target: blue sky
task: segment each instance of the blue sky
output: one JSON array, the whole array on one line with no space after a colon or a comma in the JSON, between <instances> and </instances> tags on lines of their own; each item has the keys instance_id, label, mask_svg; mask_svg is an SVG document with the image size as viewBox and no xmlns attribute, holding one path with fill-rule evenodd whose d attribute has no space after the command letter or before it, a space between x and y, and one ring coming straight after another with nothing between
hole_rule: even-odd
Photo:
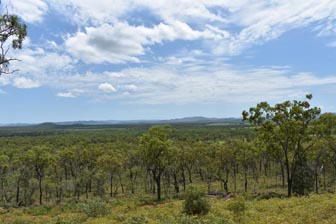
<instances>
[{"instance_id":1,"label":"blue sky","mask_svg":"<svg viewBox=\"0 0 336 224\"><path fill-rule=\"evenodd\" d=\"M312 105L321 107L323 112L332 112L336 111L336 12L336 0L296 0L290 1L274 0L270 1L254 0L173 0L167 1L149 0L2 0L2 11L5 5L9 12L19 15L28 27L28 34L22 50L11 51L12 56L21 60L10 65L12 69L21 69L17 73L0 76L0 100L2 105L0 123L10 123L25 122L36 123L50 121L93 120L165 119L192 116L223 117L240 117L241 112L261 101L276 103L286 100L301 99L308 93L313 93Z\"/></svg>"}]
</instances>

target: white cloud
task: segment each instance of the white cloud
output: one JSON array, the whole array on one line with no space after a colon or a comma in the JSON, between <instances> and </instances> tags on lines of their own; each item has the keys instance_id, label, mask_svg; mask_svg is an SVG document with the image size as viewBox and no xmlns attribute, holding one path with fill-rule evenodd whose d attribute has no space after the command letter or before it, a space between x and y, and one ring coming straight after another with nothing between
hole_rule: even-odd
<instances>
[{"instance_id":1,"label":"white cloud","mask_svg":"<svg viewBox=\"0 0 336 224\"><path fill-rule=\"evenodd\" d=\"M1 74L0 77L0 85L2 86L9 85L11 82L12 74Z\"/></svg>"},{"instance_id":2,"label":"white cloud","mask_svg":"<svg viewBox=\"0 0 336 224\"><path fill-rule=\"evenodd\" d=\"M262 101L279 100L301 97L314 88L321 88L321 86L332 86L336 84L336 76L323 77L319 77L311 73L298 73L294 72L288 67L260 67L243 69L225 65L218 67L209 73L209 71L202 68L196 67L192 69L188 67L181 66L174 68L168 65L163 65L146 68L133 68L121 70L120 72L113 72L113 77L107 72L102 73L70 74L63 75L58 78L63 82L55 81L52 76L44 82L51 87L62 90L63 96L69 97L82 95L97 100L108 100L119 99L124 102L150 104L167 104L210 103L241 103ZM81 93L74 93L75 88L81 89ZM118 91L109 83L114 83L114 85L119 87ZM114 92L110 95L106 94Z\"/></svg>"},{"instance_id":3,"label":"white cloud","mask_svg":"<svg viewBox=\"0 0 336 224\"><path fill-rule=\"evenodd\" d=\"M77 96L77 95L71 92L62 92L55 94L59 97L68 98L76 98Z\"/></svg>"},{"instance_id":4,"label":"white cloud","mask_svg":"<svg viewBox=\"0 0 336 224\"><path fill-rule=\"evenodd\" d=\"M261 44L272 39L277 38L284 33L296 28L303 27L312 24L320 24L320 30L324 30L326 26L326 22L331 21L335 22L336 16L336 2L332 0L321 0L318 5L314 0L281 1L280 1L276 0L271 2L265 1L249 1L247 5L239 8L231 15L230 24L243 27L238 33L232 33L232 37L230 41L225 40L221 41L219 45L214 46L214 52L218 54L240 54L245 49L251 46Z\"/></svg>"},{"instance_id":5,"label":"white cloud","mask_svg":"<svg viewBox=\"0 0 336 224\"><path fill-rule=\"evenodd\" d=\"M79 32L66 40L65 44L68 50L71 54L87 63L100 63L104 62L117 63L121 63L127 61L136 62L139 60L133 55L140 55L145 53L142 44L146 39L141 35L134 35L134 33L138 31L135 28L125 25L120 24L116 26L112 26L105 24L97 28L92 27L86 28L86 32Z\"/></svg>"},{"instance_id":6,"label":"white cloud","mask_svg":"<svg viewBox=\"0 0 336 224\"><path fill-rule=\"evenodd\" d=\"M48 5L42 0L3 0L2 4L7 6L11 14L13 10L13 12L23 18L27 23L41 22L45 14L47 13L48 9Z\"/></svg>"},{"instance_id":7,"label":"white cloud","mask_svg":"<svg viewBox=\"0 0 336 224\"><path fill-rule=\"evenodd\" d=\"M137 6L133 4L133 1L126 1L104 0L94 0L96 1L88 0L49 0L48 2L57 10L66 15L70 19L74 22L81 25L83 24L92 24L92 23L96 25L107 22L112 22L116 21L118 17L135 8Z\"/></svg>"},{"instance_id":8,"label":"white cloud","mask_svg":"<svg viewBox=\"0 0 336 224\"><path fill-rule=\"evenodd\" d=\"M313 24L313 29L317 30L320 35L336 34L336 0L321 0L317 5L315 0L306 0L286 1L276 0L270 1L240 0L235 1L229 0L203 0L199 1L187 0L156 1L152 0L135 0L121 1L105 0L89 1L71 0L67 1L63 0L53 1L49 4L65 15L70 14L76 24L85 29L70 36L66 41L67 49L76 57L88 63L102 63L107 62L111 63L140 62L138 57L147 53L146 47L167 41L186 40L191 41L200 40L204 41L205 45L199 44L197 48L219 55L236 55L241 53L246 49L254 45L258 45L280 36L284 33L296 28L303 27ZM129 25L128 20L137 16L139 11L150 15L157 19L156 23L149 25Z\"/></svg>"},{"instance_id":9,"label":"white cloud","mask_svg":"<svg viewBox=\"0 0 336 224\"><path fill-rule=\"evenodd\" d=\"M99 85L98 88L100 90L107 93L115 92L117 91L116 88L111 85L112 84L107 83L103 83Z\"/></svg>"},{"instance_id":10,"label":"white cloud","mask_svg":"<svg viewBox=\"0 0 336 224\"><path fill-rule=\"evenodd\" d=\"M71 54L87 63L100 63L107 62L112 63L135 62L139 62L139 60L136 56L145 55L145 46L152 45L156 43L161 43L165 41L174 41L179 39L183 40L210 39L221 39L221 34L214 33L208 30L200 31L193 30L190 26L185 23L178 21L171 21L167 24L161 23L153 27L137 26L132 26L126 23L115 23L114 25L104 24L98 27L89 27L85 28L85 32L80 31L66 40L65 44L68 50Z\"/></svg>"},{"instance_id":11,"label":"white cloud","mask_svg":"<svg viewBox=\"0 0 336 224\"><path fill-rule=\"evenodd\" d=\"M318 35L336 35L336 0L322 0L317 4L315 0L282 1L228 0L176 0L166 1L144 0L121 1L103 0L92 1L88 0L34 0L15 0L18 6L22 3L20 14L28 21L37 22L42 20L49 7L56 10L75 23L78 31L67 34L59 34L63 37L64 43L55 42L51 40L44 42L49 46L39 46L31 40L29 47L15 53L20 62L13 62L12 66L21 70L18 74L26 78L0 77L0 85L12 85L30 88L45 85L56 89L58 97L78 97L84 95L94 99L120 98L127 102L153 103L228 102L244 102L257 99L261 100L283 96L295 96L304 92L311 87L322 85L334 85L336 81L335 75L319 78L317 74L295 72L283 67L251 68L240 68L226 64L223 55L228 56L242 53L248 48L276 38L291 30L311 25L310 29ZM153 21L146 21L142 24L132 21L132 17L137 15L142 11L149 13L142 17L154 17ZM139 63L139 67L125 69L125 66L111 68L109 64L129 63ZM154 45L163 46L165 56L155 54ZM182 40L183 46L170 45L165 48L167 43ZM103 64L104 68L93 64ZM88 64L83 66L79 60ZM103 72L109 69L114 72ZM30 12L28 7L33 7ZM330 46L334 47L333 41ZM31 6L27 6L28 1ZM156 60L152 61L153 56Z\"/></svg>"},{"instance_id":12,"label":"white cloud","mask_svg":"<svg viewBox=\"0 0 336 224\"><path fill-rule=\"evenodd\" d=\"M134 91L138 90L138 87L136 85L132 84L127 84L129 85L125 85L124 88L127 90Z\"/></svg>"},{"instance_id":13,"label":"white cloud","mask_svg":"<svg viewBox=\"0 0 336 224\"><path fill-rule=\"evenodd\" d=\"M80 96L84 93L85 93L85 91L81 89L75 88L73 89L69 88L68 91L62 92L57 93L56 96L66 98L76 98Z\"/></svg>"},{"instance_id":14,"label":"white cloud","mask_svg":"<svg viewBox=\"0 0 336 224\"><path fill-rule=\"evenodd\" d=\"M16 57L20 59L20 61L14 62L10 65L14 68L19 69L21 73L28 73L49 72L55 72L55 71L59 72L68 70L72 68L74 63L73 59L69 56L64 54L60 54L55 52L45 52L45 50L41 48L38 48L34 50L30 49L26 49L18 52Z\"/></svg>"},{"instance_id":15,"label":"white cloud","mask_svg":"<svg viewBox=\"0 0 336 224\"><path fill-rule=\"evenodd\" d=\"M14 78L13 83L14 86L18 88L22 88L27 89L32 88L36 88L40 86L39 82L32 80L28 78L22 77L17 77L19 78Z\"/></svg>"}]
</instances>

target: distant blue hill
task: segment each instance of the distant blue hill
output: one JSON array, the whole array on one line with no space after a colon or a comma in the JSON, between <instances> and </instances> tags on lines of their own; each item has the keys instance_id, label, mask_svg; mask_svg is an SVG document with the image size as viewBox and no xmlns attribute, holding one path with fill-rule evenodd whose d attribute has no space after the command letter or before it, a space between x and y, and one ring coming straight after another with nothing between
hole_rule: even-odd
<instances>
[{"instance_id":1,"label":"distant blue hill","mask_svg":"<svg viewBox=\"0 0 336 224\"><path fill-rule=\"evenodd\" d=\"M65 125L63 126L70 125L109 125L132 124L175 124L182 123L180 124L187 123L242 123L241 119L239 118L209 118L200 116L196 116L194 117L189 117L172 119L160 120L108 120L98 121L94 120L82 121L76 121L54 122L48 122L37 124L18 123L14 124L4 124L0 125L1 126L13 127L36 126L48 127L60 125Z\"/></svg>"}]
</instances>

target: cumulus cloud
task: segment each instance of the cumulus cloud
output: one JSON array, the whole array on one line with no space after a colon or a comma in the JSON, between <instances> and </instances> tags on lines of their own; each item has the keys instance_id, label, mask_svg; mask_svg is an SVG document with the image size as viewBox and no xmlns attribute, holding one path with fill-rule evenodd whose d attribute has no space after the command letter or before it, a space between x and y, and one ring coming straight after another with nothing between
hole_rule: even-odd
<instances>
[{"instance_id":1,"label":"cumulus cloud","mask_svg":"<svg viewBox=\"0 0 336 224\"><path fill-rule=\"evenodd\" d=\"M31 88L45 85L57 90L58 97L78 97L84 95L96 99L102 97L118 98L128 102L135 102L159 104L164 103L227 102L245 102L251 100L261 100L281 96L293 96L303 93L308 88L320 85L336 85L336 75L327 76L320 78L318 74L295 72L287 67L261 67L239 68L219 59L242 53L252 45L259 45L276 38L291 30L308 26L316 35L336 35L336 2L332 0L321 0L317 5L315 0L280 1L230 0L183 0L160 1L148 0L116 1L110 0L49 0L7 1L8 4L20 6L21 11L16 11L28 22L41 22L49 7L53 9L75 24L75 28L67 33L63 33L57 43L51 40L46 41L49 46L39 46L35 43L15 54L23 61L18 62L21 78L0 76L0 85L12 84L20 88ZM142 10L155 19L147 23L134 22L130 18ZM164 49L162 55L156 55L155 47ZM130 62L140 64L120 65L109 64L125 64ZM182 50L189 53L179 55ZM84 91L75 91L76 87ZM176 46L170 42L178 42ZM333 41L329 46L334 47Z\"/></svg>"},{"instance_id":2,"label":"cumulus cloud","mask_svg":"<svg viewBox=\"0 0 336 224\"><path fill-rule=\"evenodd\" d=\"M87 63L113 63L140 62L139 57L147 54L153 45L180 40L195 41L203 41L194 48L208 51L215 54L228 56L241 54L247 48L272 40L293 29L313 25L312 30L316 31L318 35L336 35L336 2L332 0L320 0L318 4L313 0L282 1L278 0L270 1L240 0L235 1L229 0L204 0L200 1L186 0L157 1L153 0L129 0L125 1L105 0L92 1L88 0L7 0L4 2L11 6L24 18L28 21L34 22L41 21L47 12L49 7L63 15L79 27L80 31L66 35L65 45L69 53ZM146 13L156 19L149 24L131 24L130 18L139 16L138 12Z\"/></svg>"},{"instance_id":3,"label":"cumulus cloud","mask_svg":"<svg viewBox=\"0 0 336 224\"><path fill-rule=\"evenodd\" d=\"M32 80L28 78L22 77L18 77L13 80L13 85L18 88L25 88L23 89L35 88L40 87L40 86L39 82Z\"/></svg>"},{"instance_id":4,"label":"cumulus cloud","mask_svg":"<svg viewBox=\"0 0 336 224\"><path fill-rule=\"evenodd\" d=\"M194 40L202 38L207 39L219 39L221 34L216 34L208 30L200 31L194 30L188 25L179 21L170 21L169 24L161 23L153 27L137 26L132 26L127 23L117 23L113 25L107 24L103 24L98 27L87 27L84 32L80 31L66 40L65 44L68 50L71 54L87 63L100 63L107 62L112 63L135 62L139 62L139 59L135 56L144 55L145 53L145 46L152 45L156 43L161 43L165 41L186 40Z\"/></svg>"},{"instance_id":5,"label":"cumulus cloud","mask_svg":"<svg viewBox=\"0 0 336 224\"><path fill-rule=\"evenodd\" d=\"M236 55L242 53L246 48L263 43L276 38L293 29L313 24L313 30L317 30L318 35L335 35L336 2L332 0L321 0L317 5L315 0L280 1L228 0L208 0L196 1L190 0L180 1L176 0L168 1L139 0L125 1L108 1L98 0L98 2L72 0L68 1L55 2L55 6L63 13L68 13L64 10L71 8L75 11L71 12L79 25L86 28L85 32L78 32L69 39L69 50L86 61L98 62L106 62L110 55L112 63L116 63L128 61L137 61L136 56L144 55L144 46L159 43L163 41L188 40L205 40L210 52L220 55ZM152 26L128 26L127 17L138 10L143 10L155 16L158 22ZM101 50L94 43L108 44L112 49L113 54L102 51L98 58L94 50ZM75 46L76 40L84 41L88 47ZM98 36L106 34L104 38ZM84 56L80 53L89 53ZM121 36L125 39L117 39Z\"/></svg>"},{"instance_id":6,"label":"cumulus cloud","mask_svg":"<svg viewBox=\"0 0 336 224\"><path fill-rule=\"evenodd\" d=\"M107 93L115 92L117 91L116 88L111 85L112 84L107 83L103 83L99 85L98 88L100 90Z\"/></svg>"}]
</instances>

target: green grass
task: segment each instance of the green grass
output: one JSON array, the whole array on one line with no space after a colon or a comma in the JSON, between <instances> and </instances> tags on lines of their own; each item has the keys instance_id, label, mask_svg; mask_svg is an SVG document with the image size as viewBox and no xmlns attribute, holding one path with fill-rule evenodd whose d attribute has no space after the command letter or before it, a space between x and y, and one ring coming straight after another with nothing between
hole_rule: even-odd
<instances>
[{"instance_id":1,"label":"green grass","mask_svg":"<svg viewBox=\"0 0 336 224\"><path fill-rule=\"evenodd\" d=\"M247 223L252 224L275 223L305 223L336 223L336 195L332 194L326 194L322 195L312 195L308 197L296 197L280 199L274 198L266 200L258 198L244 200L241 196L227 200L220 198L209 198L211 209L207 215L201 216L188 216L182 213L183 200L172 200L156 204L142 205L137 199L112 199L106 205L109 212L104 215L97 217L90 217L84 213L78 204L47 207L41 207L0 209L0 223L16 224L21 223L53 223L57 224L74 223L102 224L107 223L124 223L128 224L145 223L153 224L158 223L168 224L181 223L187 224L202 223ZM239 205L239 212L234 210ZM244 202L244 206L240 205ZM242 207L244 211L240 211Z\"/></svg>"}]
</instances>

